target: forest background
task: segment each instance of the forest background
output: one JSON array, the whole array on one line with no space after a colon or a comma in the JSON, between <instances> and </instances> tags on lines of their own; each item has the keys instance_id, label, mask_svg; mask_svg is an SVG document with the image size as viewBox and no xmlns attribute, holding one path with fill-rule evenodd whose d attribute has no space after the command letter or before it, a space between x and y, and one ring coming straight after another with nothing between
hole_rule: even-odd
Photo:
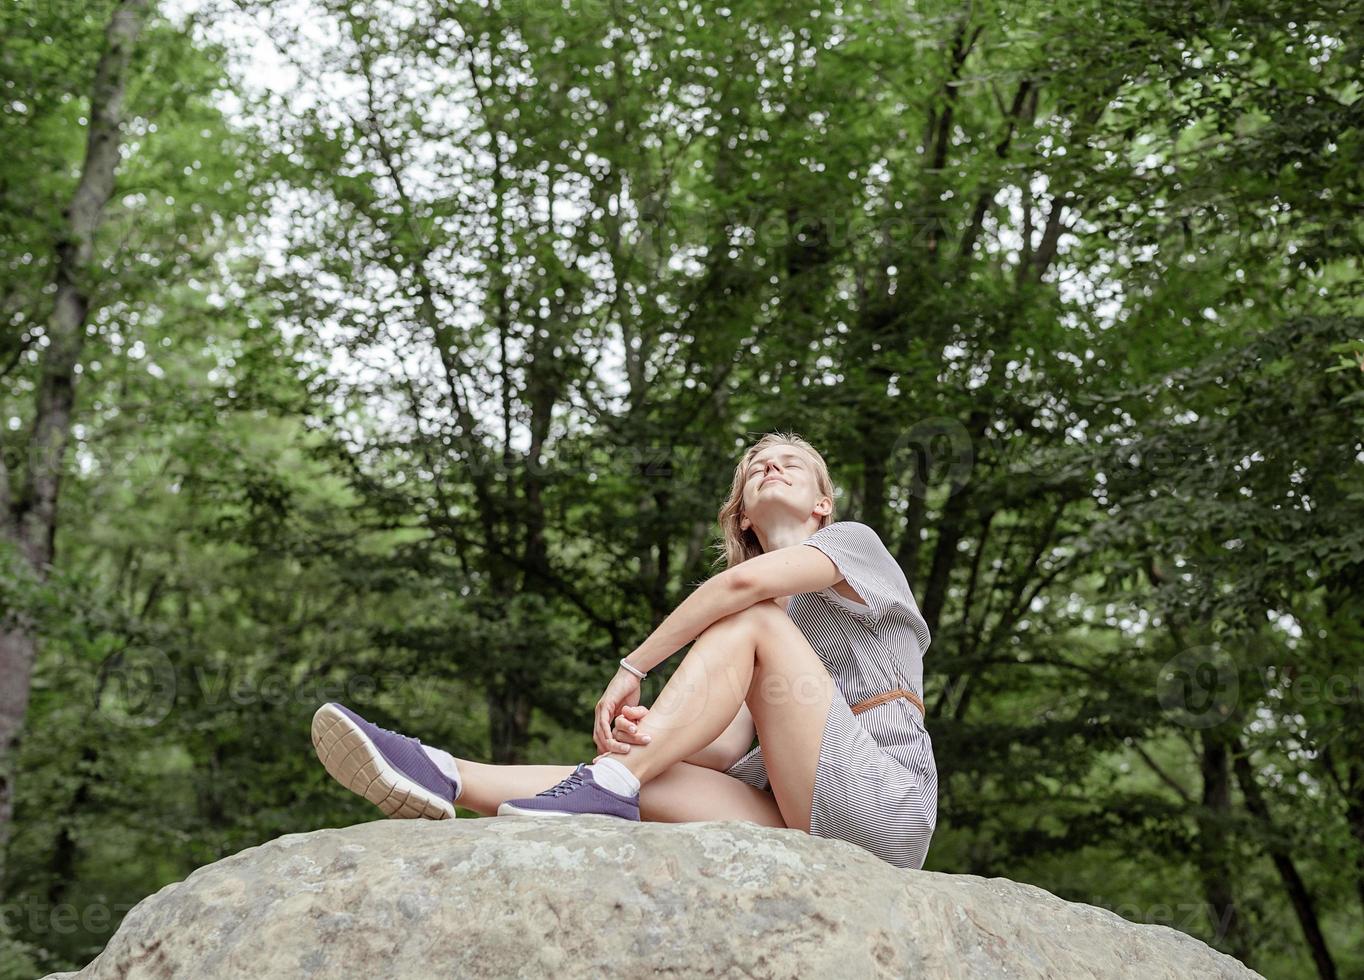
<instances>
[{"instance_id":1,"label":"forest background","mask_svg":"<svg viewBox=\"0 0 1364 980\"><path fill-rule=\"evenodd\" d=\"M716 516L743 448L771 429L799 432L826 456L839 490L836 516L872 524L901 563L932 631L924 681L942 793L928 870L1006 877L1195 935L1273 978L1364 974L1364 324L1361 320L1361 7L1313 0L999 2L507 0L10 0L0 8L0 876L0 977L25 977L90 961L135 902L207 863L282 835L381 817L326 778L307 738L312 710L331 699L458 755L501 762L571 762L592 756L591 709L620 658L721 565ZM682 654L646 683L647 704Z\"/></svg>"}]
</instances>

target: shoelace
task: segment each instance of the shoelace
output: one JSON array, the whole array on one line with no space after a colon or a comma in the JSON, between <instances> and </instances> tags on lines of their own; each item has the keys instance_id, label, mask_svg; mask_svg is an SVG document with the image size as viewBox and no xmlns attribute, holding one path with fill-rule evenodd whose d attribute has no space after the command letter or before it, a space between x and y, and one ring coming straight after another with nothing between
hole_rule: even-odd
<instances>
[{"instance_id":1,"label":"shoelace","mask_svg":"<svg viewBox=\"0 0 1364 980\"><path fill-rule=\"evenodd\" d=\"M579 787L586 775L586 770L585 766L581 766L554 787L536 794L537 796L552 797L561 796Z\"/></svg>"},{"instance_id":2,"label":"shoelace","mask_svg":"<svg viewBox=\"0 0 1364 980\"><path fill-rule=\"evenodd\" d=\"M399 737L415 743L419 746L423 744L420 739L409 735L379 726L370 722L376 729L387 734Z\"/></svg>"}]
</instances>

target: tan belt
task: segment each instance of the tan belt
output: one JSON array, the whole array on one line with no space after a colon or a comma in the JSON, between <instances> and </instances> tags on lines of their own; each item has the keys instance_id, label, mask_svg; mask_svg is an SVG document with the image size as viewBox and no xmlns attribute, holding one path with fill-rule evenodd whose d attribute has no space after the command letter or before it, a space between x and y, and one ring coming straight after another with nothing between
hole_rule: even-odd
<instances>
[{"instance_id":1,"label":"tan belt","mask_svg":"<svg viewBox=\"0 0 1364 980\"><path fill-rule=\"evenodd\" d=\"M901 688L893 689L862 700L849 706L853 713L857 714L883 703L899 698L905 698L918 707L922 715L926 718L926 713L922 699L914 692Z\"/></svg>"}]
</instances>

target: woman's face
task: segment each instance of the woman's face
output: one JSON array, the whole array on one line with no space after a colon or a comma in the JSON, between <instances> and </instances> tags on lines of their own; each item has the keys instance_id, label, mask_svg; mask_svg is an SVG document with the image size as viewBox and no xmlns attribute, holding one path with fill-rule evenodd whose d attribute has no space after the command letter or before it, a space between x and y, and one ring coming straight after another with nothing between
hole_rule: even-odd
<instances>
[{"instance_id":1,"label":"woman's face","mask_svg":"<svg viewBox=\"0 0 1364 980\"><path fill-rule=\"evenodd\" d=\"M789 513L802 521L811 514L819 496L813 465L807 453L799 447L783 444L775 444L764 448L751 459L744 474L743 491L744 511L750 521L763 524L765 516L777 513Z\"/></svg>"}]
</instances>

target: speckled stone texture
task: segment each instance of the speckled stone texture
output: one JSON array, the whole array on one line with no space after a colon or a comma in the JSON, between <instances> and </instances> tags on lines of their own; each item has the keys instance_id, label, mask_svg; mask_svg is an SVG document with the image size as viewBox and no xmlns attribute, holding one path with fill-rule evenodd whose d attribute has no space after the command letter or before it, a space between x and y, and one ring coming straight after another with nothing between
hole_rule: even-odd
<instances>
[{"instance_id":1,"label":"speckled stone texture","mask_svg":"<svg viewBox=\"0 0 1364 980\"><path fill-rule=\"evenodd\" d=\"M1062 900L1041 889L1005 879L898 869L849 843L737 821L660 824L592 815L570 819L516 817L435 821L387 820L284 836L206 866L137 903L99 958L74 975L82 980L174 978L509 977L749 976L753 977L1076 978L1251 978L1259 975L1187 934L1163 926L1134 924L1106 910Z\"/></svg>"}]
</instances>

